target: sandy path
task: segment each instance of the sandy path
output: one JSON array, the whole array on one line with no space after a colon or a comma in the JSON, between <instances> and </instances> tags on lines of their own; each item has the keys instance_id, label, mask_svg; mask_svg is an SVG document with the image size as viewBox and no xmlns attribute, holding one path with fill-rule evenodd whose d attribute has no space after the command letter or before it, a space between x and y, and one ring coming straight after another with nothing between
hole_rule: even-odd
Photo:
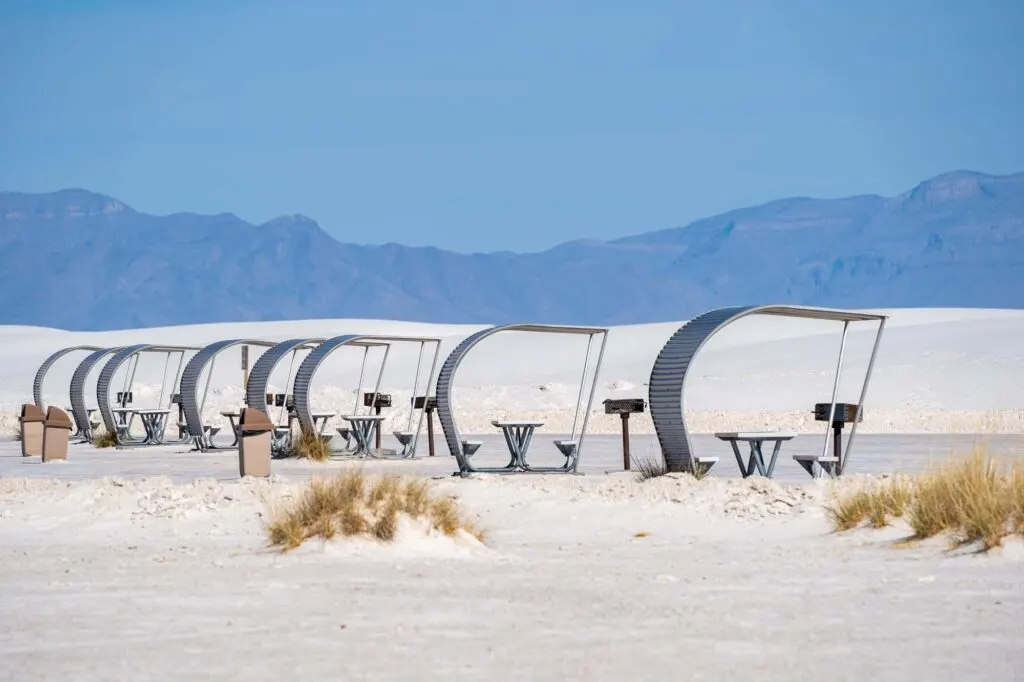
<instances>
[{"instance_id":1,"label":"sandy path","mask_svg":"<svg viewBox=\"0 0 1024 682\"><path fill-rule=\"evenodd\" d=\"M947 556L935 544L899 551L886 545L898 531L830 536L819 505L828 485L811 482L793 487L757 480L661 480L645 488L622 475L608 477L442 480L434 484L459 495L490 531L489 550L428 541L387 547L311 547L283 557L263 550L260 491L287 491L287 482L245 484L205 481L175 487L160 478L122 483L0 479L0 618L7 634L0 643L0 680L63 680L328 679L363 680L480 679L487 676L505 680L825 679L848 680L1014 680L1023 674L1024 550L1015 542L1001 557Z\"/></svg>"}]
</instances>

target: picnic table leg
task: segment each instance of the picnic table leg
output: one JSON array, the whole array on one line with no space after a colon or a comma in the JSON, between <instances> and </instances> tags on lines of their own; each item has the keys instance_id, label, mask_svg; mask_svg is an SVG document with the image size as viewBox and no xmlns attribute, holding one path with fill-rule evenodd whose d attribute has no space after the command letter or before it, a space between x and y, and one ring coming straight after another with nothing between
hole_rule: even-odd
<instances>
[{"instance_id":1,"label":"picnic table leg","mask_svg":"<svg viewBox=\"0 0 1024 682\"><path fill-rule=\"evenodd\" d=\"M157 420L155 434L155 439L158 444L163 444L164 440L163 438L165 432L167 415L159 414Z\"/></svg>"},{"instance_id":2,"label":"picnic table leg","mask_svg":"<svg viewBox=\"0 0 1024 682\"><path fill-rule=\"evenodd\" d=\"M750 460L748 466L748 476L753 474L755 469L761 477L766 475L761 447L763 441L753 439L750 443Z\"/></svg>"},{"instance_id":3,"label":"picnic table leg","mask_svg":"<svg viewBox=\"0 0 1024 682\"><path fill-rule=\"evenodd\" d=\"M731 446L743 479L750 475L747 471L747 466L744 462L736 441L731 439L729 442Z\"/></svg>"},{"instance_id":4,"label":"picnic table leg","mask_svg":"<svg viewBox=\"0 0 1024 682\"><path fill-rule=\"evenodd\" d=\"M782 446L782 441L778 439L775 443L772 456L769 464L767 470L767 477L772 478L775 465Z\"/></svg>"},{"instance_id":5,"label":"picnic table leg","mask_svg":"<svg viewBox=\"0 0 1024 682\"><path fill-rule=\"evenodd\" d=\"M526 455L530 446L535 429L536 428L531 426L525 428L524 439L523 444L520 450L520 460L522 468L527 469L528 467L526 460Z\"/></svg>"},{"instance_id":6,"label":"picnic table leg","mask_svg":"<svg viewBox=\"0 0 1024 682\"><path fill-rule=\"evenodd\" d=\"M233 414L228 416L230 426L233 436L233 441L231 446L234 447L239 445L239 434L235 424L235 418Z\"/></svg>"},{"instance_id":7,"label":"picnic table leg","mask_svg":"<svg viewBox=\"0 0 1024 682\"><path fill-rule=\"evenodd\" d=\"M506 468L513 469L517 467L519 462L518 447L513 435L513 427L503 427L502 430L504 436L512 458Z\"/></svg>"}]
</instances>

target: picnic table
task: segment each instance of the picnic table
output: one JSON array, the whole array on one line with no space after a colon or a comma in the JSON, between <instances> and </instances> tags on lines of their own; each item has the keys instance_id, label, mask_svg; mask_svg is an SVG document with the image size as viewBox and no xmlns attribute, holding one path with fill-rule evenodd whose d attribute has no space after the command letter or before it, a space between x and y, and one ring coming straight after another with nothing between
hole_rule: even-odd
<instances>
[{"instance_id":1,"label":"picnic table","mask_svg":"<svg viewBox=\"0 0 1024 682\"><path fill-rule=\"evenodd\" d=\"M239 442L240 433L236 422L240 417L241 412L240 411L224 411L220 412L220 415L227 418L233 435L233 441L230 446L237 446Z\"/></svg>"},{"instance_id":2,"label":"picnic table","mask_svg":"<svg viewBox=\"0 0 1024 682\"><path fill-rule=\"evenodd\" d=\"M526 457L535 429L545 423L538 421L506 420L493 420L492 425L501 429L512 458L507 468L513 469L518 468L527 469Z\"/></svg>"},{"instance_id":3,"label":"picnic table","mask_svg":"<svg viewBox=\"0 0 1024 682\"><path fill-rule=\"evenodd\" d=\"M352 428L352 435L355 437L357 444L354 454L361 455L372 456L371 445L373 443L376 430L380 427L380 423L387 417L384 415L374 415L342 415L342 419L349 422Z\"/></svg>"},{"instance_id":4,"label":"picnic table","mask_svg":"<svg viewBox=\"0 0 1024 682\"><path fill-rule=\"evenodd\" d=\"M163 436L167 417L171 411L164 409L140 409L135 411L139 416L145 430L146 435L142 443L148 445L155 445L163 443Z\"/></svg>"},{"instance_id":5,"label":"picnic table","mask_svg":"<svg viewBox=\"0 0 1024 682\"><path fill-rule=\"evenodd\" d=\"M798 434L791 432L723 432L714 434L716 438L730 443L743 478L750 477L755 471L760 475L771 478L783 442L795 438ZM769 463L766 467L761 447L765 441L774 442L774 449ZM749 443L750 450L749 459L745 465L738 446L739 441Z\"/></svg>"}]
</instances>

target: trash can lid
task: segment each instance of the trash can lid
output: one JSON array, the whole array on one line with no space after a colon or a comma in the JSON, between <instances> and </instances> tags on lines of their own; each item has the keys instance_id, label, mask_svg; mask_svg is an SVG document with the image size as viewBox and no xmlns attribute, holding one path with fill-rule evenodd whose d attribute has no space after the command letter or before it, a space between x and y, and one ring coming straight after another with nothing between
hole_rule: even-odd
<instances>
[{"instance_id":1,"label":"trash can lid","mask_svg":"<svg viewBox=\"0 0 1024 682\"><path fill-rule=\"evenodd\" d=\"M265 412L254 408L242 408L239 419L239 427L242 431L249 432L261 432L273 430L274 426Z\"/></svg>"},{"instance_id":2,"label":"trash can lid","mask_svg":"<svg viewBox=\"0 0 1024 682\"><path fill-rule=\"evenodd\" d=\"M45 427L64 428L68 430L73 430L73 425L71 419L64 411L56 407L50 406L47 411L45 421Z\"/></svg>"},{"instance_id":3,"label":"trash can lid","mask_svg":"<svg viewBox=\"0 0 1024 682\"><path fill-rule=\"evenodd\" d=\"M23 404L20 413L20 420L23 422L41 422L45 420L45 415L40 407L31 403L29 404Z\"/></svg>"}]
</instances>

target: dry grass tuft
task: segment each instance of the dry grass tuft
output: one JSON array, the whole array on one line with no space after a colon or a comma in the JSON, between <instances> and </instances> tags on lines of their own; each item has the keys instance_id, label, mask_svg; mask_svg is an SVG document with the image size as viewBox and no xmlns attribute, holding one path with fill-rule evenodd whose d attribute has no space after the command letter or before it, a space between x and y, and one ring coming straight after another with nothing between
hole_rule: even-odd
<instances>
[{"instance_id":1,"label":"dry grass tuft","mask_svg":"<svg viewBox=\"0 0 1024 682\"><path fill-rule=\"evenodd\" d=\"M102 431L94 437L93 445L97 448L102 448L115 447L119 444L115 433L108 431Z\"/></svg>"},{"instance_id":2,"label":"dry grass tuft","mask_svg":"<svg viewBox=\"0 0 1024 682\"><path fill-rule=\"evenodd\" d=\"M651 453L641 458L635 458L631 460L631 468L635 473L635 481L640 482L666 475L668 472L664 459L661 455L657 455ZM704 479L710 468L693 461L692 469L683 473L688 473L698 480Z\"/></svg>"},{"instance_id":3,"label":"dry grass tuft","mask_svg":"<svg viewBox=\"0 0 1024 682\"><path fill-rule=\"evenodd\" d=\"M663 476L668 472L662 456L648 455L638 459L634 459L631 463L631 467L635 472L635 478L637 482L642 482L654 478Z\"/></svg>"},{"instance_id":4,"label":"dry grass tuft","mask_svg":"<svg viewBox=\"0 0 1024 682\"><path fill-rule=\"evenodd\" d=\"M911 503L913 496L913 489L910 480L902 476L895 476L873 490L869 494L869 506L868 521L872 528L883 528L890 524L891 519L902 517Z\"/></svg>"},{"instance_id":5,"label":"dry grass tuft","mask_svg":"<svg viewBox=\"0 0 1024 682\"><path fill-rule=\"evenodd\" d=\"M977 447L967 459L946 464L913 479L895 477L873 487L856 491L838 499L826 508L835 531L854 529L866 520L873 527L879 528L888 525L892 518L904 517L911 527L917 540L947 533L956 545L981 544L986 550L1000 546L1004 537L1015 533L1024 535L1024 468L1019 463L1010 468L1000 467L988 454L984 447Z\"/></svg>"},{"instance_id":6,"label":"dry grass tuft","mask_svg":"<svg viewBox=\"0 0 1024 682\"><path fill-rule=\"evenodd\" d=\"M330 539L336 536L370 536L382 541L394 541L401 516L427 520L431 528L450 536L466 531L481 541L485 538L483 531L464 515L453 498L433 496L425 481L408 479L390 475L370 480L360 470L352 469L332 479L313 479L299 498L280 509L271 511L271 519L267 527L270 544L286 551L300 546L305 540L315 537Z\"/></svg>"},{"instance_id":7,"label":"dry grass tuft","mask_svg":"<svg viewBox=\"0 0 1024 682\"><path fill-rule=\"evenodd\" d=\"M298 437L293 439L291 449L291 455L294 457L307 459L315 461L326 461L332 454L327 441L318 434L314 432L307 432L301 429Z\"/></svg>"},{"instance_id":8,"label":"dry grass tuft","mask_svg":"<svg viewBox=\"0 0 1024 682\"><path fill-rule=\"evenodd\" d=\"M866 490L859 490L855 492L839 498L827 505L825 509L835 531L839 532L849 530L857 527L871 514L871 494Z\"/></svg>"}]
</instances>

